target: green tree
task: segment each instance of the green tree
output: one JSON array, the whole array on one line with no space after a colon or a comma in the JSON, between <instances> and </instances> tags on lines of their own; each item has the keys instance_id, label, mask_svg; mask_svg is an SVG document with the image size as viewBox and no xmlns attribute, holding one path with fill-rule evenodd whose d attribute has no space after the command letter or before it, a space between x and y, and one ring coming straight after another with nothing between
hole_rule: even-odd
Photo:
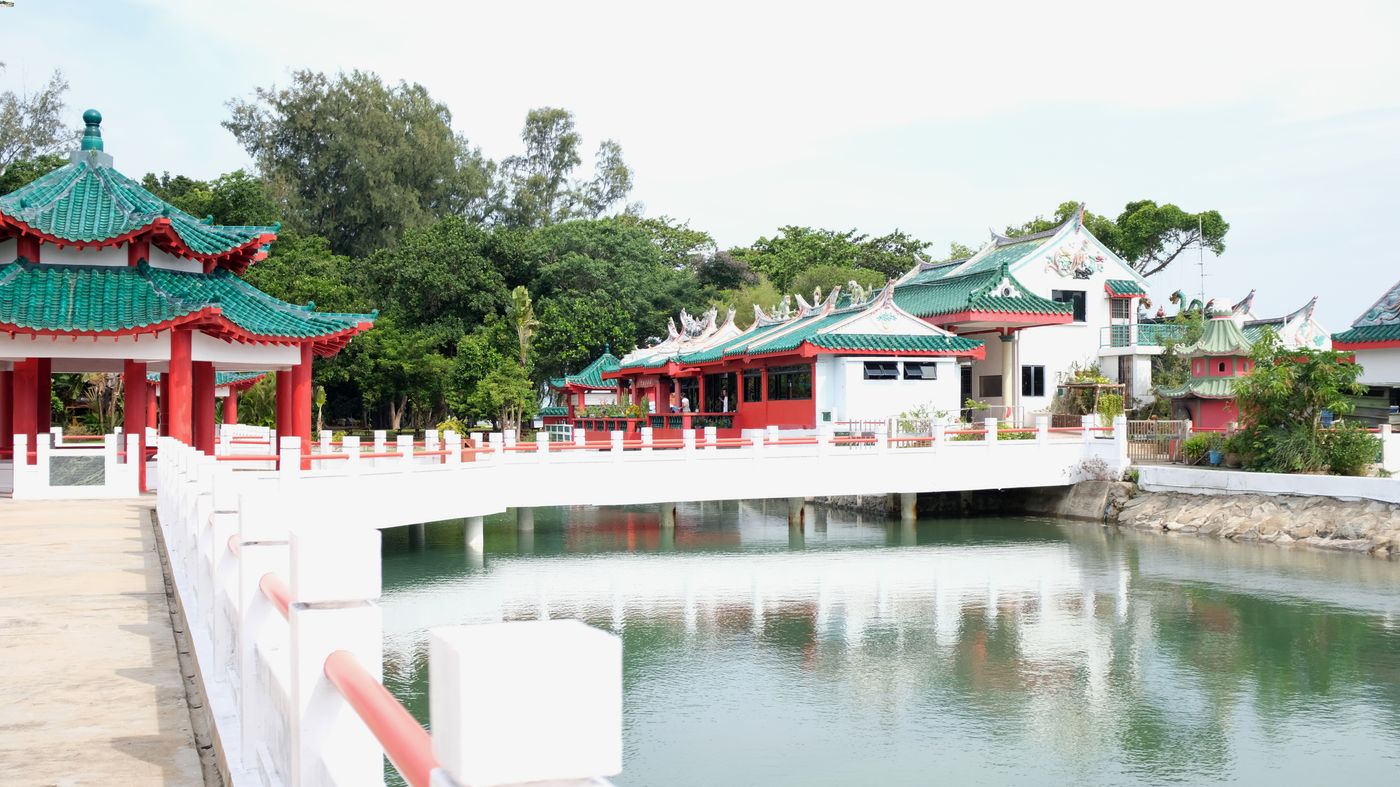
<instances>
[{"instance_id":1,"label":"green tree","mask_svg":"<svg viewBox=\"0 0 1400 787\"><path fill-rule=\"evenodd\" d=\"M1084 226L1143 276L1150 276L1162 271L1185 251L1203 248L1218 256L1225 251L1224 240L1230 228L1217 210L1189 213L1170 203L1159 205L1153 200L1139 200L1128 203L1115 220L1088 212L1084 212ZM1039 232L1058 226L1073 217L1080 208L1080 202L1062 202L1051 218L1037 217L1023 224L1007 227L1007 235L1015 236Z\"/></svg>"},{"instance_id":2,"label":"green tree","mask_svg":"<svg viewBox=\"0 0 1400 787\"><path fill-rule=\"evenodd\" d=\"M736 311L735 325L741 328L748 328L754 321L754 305L766 310L773 308L782 299L782 294L766 277L759 275L753 283L746 283L736 288L721 290L711 299L711 305L722 311L733 307Z\"/></svg>"},{"instance_id":3,"label":"green tree","mask_svg":"<svg viewBox=\"0 0 1400 787\"><path fill-rule=\"evenodd\" d=\"M386 85L374 73L355 71L333 75L296 70L289 88L258 88L251 101L230 101L231 117L223 123L256 161L271 190L283 203L286 220L294 229L325 236L337 253L359 256L394 245L404 230L424 227L443 215L485 215L491 165L450 128L451 113L419 84Z\"/></svg>"},{"instance_id":4,"label":"green tree","mask_svg":"<svg viewBox=\"0 0 1400 787\"><path fill-rule=\"evenodd\" d=\"M66 106L65 99L69 86L61 71L55 70L45 85L36 92L29 93L9 91L0 92L0 176L4 175L9 167L17 162L36 159L53 154L58 154L74 144L76 132L65 123Z\"/></svg>"},{"instance_id":5,"label":"green tree","mask_svg":"<svg viewBox=\"0 0 1400 787\"><path fill-rule=\"evenodd\" d=\"M319 236L283 231L273 245L268 258L250 267L242 277L252 285L275 297L293 303L303 304L314 301L319 309L331 311L351 312L370 311L372 305L356 275L356 269L350 259L332 252L326 239Z\"/></svg>"},{"instance_id":6,"label":"green tree","mask_svg":"<svg viewBox=\"0 0 1400 787\"><path fill-rule=\"evenodd\" d=\"M6 167L0 175L0 195L8 194L49 173L67 164L69 158L58 154L46 154L31 158L16 160Z\"/></svg>"},{"instance_id":7,"label":"green tree","mask_svg":"<svg viewBox=\"0 0 1400 787\"><path fill-rule=\"evenodd\" d=\"M632 187L632 172L623 159L621 146L613 140L603 140L597 151L592 179L575 179L574 172L582 163L581 152L582 138L576 129L572 112L557 107L539 107L528 112L521 136L525 149L522 154L509 157L502 162L501 198L505 221L513 226L542 227L576 217L598 218L613 206L625 200Z\"/></svg>"},{"instance_id":8,"label":"green tree","mask_svg":"<svg viewBox=\"0 0 1400 787\"><path fill-rule=\"evenodd\" d=\"M755 271L764 274L780 289L789 289L799 273L810 268L827 266L870 269L891 277L903 274L914 266L917 256L929 245L898 231L872 239L853 230L840 232L788 225L783 227L773 238L761 237L746 249L735 249L733 253Z\"/></svg>"},{"instance_id":9,"label":"green tree","mask_svg":"<svg viewBox=\"0 0 1400 787\"><path fill-rule=\"evenodd\" d=\"M267 194L261 181L241 169L220 176L211 182L198 181L182 176L172 176L167 172L159 176L149 173L142 180L143 187L160 198L197 217L213 216L214 223L228 225L269 225L277 221L277 207Z\"/></svg>"},{"instance_id":10,"label":"green tree","mask_svg":"<svg viewBox=\"0 0 1400 787\"><path fill-rule=\"evenodd\" d=\"M884 274L877 271L859 268L828 265L823 265L806 269L794 279L791 290L811 301L814 289L819 287L824 297L838 286L848 292L849 282L853 280L868 292L882 288L887 280Z\"/></svg>"},{"instance_id":11,"label":"green tree","mask_svg":"<svg viewBox=\"0 0 1400 787\"><path fill-rule=\"evenodd\" d=\"M1362 369L1341 352L1285 347L1271 330L1266 330L1252 347L1253 368L1249 374L1235 381L1233 388L1241 426L1241 439L1248 448L1246 460L1251 468L1276 472L1313 472L1329 468L1337 472L1354 471L1356 463L1353 457L1355 444L1375 440L1363 431L1350 430L1335 435L1321 427L1324 410L1338 416L1350 413L1355 408L1351 397L1360 395L1366 388L1357 381Z\"/></svg>"},{"instance_id":12,"label":"green tree","mask_svg":"<svg viewBox=\"0 0 1400 787\"><path fill-rule=\"evenodd\" d=\"M382 408L387 414L389 428L399 430L412 409L418 423L434 423L446 402L447 384L452 372L452 363L437 350L438 338L430 332L402 327L387 315L378 321L374 329L358 337L342 354L341 363L326 366L334 383L347 383L356 387L366 408Z\"/></svg>"},{"instance_id":13,"label":"green tree","mask_svg":"<svg viewBox=\"0 0 1400 787\"><path fill-rule=\"evenodd\" d=\"M532 343L540 324L536 318L529 292L525 286L518 286L512 291L509 315L516 331L520 367L528 372L531 364L530 357Z\"/></svg>"},{"instance_id":14,"label":"green tree","mask_svg":"<svg viewBox=\"0 0 1400 787\"><path fill-rule=\"evenodd\" d=\"M471 396L472 406L475 411L492 413L495 421L502 429L519 429L524 420L534 415L538 406L535 388L524 369L510 361L494 365L478 384Z\"/></svg>"}]
</instances>

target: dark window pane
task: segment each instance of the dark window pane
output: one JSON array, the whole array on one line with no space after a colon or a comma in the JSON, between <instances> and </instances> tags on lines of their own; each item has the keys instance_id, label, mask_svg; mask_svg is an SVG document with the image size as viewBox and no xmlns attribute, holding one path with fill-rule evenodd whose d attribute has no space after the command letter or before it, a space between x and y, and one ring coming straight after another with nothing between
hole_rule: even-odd
<instances>
[{"instance_id":1,"label":"dark window pane","mask_svg":"<svg viewBox=\"0 0 1400 787\"><path fill-rule=\"evenodd\" d=\"M864 380L892 380L898 378L898 362L874 361L864 362Z\"/></svg>"},{"instance_id":2,"label":"dark window pane","mask_svg":"<svg viewBox=\"0 0 1400 787\"><path fill-rule=\"evenodd\" d=\"M1073 322L1084 322L1086 318L1086 292L1079 290L1052 290L1052 300L1073 304Z\"/></svg>"},{"instance_id":3,"label":"dark window pane","mask_svg":"<svg viewBox=\"0 0 1400 787\"><path fill-rule=\"evenodd\" d=\"M986 398L996 398L1002 396L1002 379L1001 375L982 375L979 380L980 388L980 396Z\"/></svg>"},{"instance_id":4,"label":"dark window pane","mask_svg":"<svg viewBox=\"0 0 1400 787\"><path fill-rule=\"evenodd\" d=\"M755 402L761 402L763 399L762 389L763 371L760 369L750 369L743 372L743 382L744 386L743 399L744 403Z\"/></svg>"},{"instance_id":5,"label":"dark window pane","mask_svg":"<svg viewBox=\"0 0 1400 787\"><path fill-rule=\"evenodd\" d=\"M768 371L768 396L771 401L810 399L812 390L812 370L810 365L796 365L794 366L770 367Z\"/></svg>"},{"instance_id":6,"label":"dark window pane","mask_svg":"<svg viewBox=\"0 0 1400 787\"><path fill-rule=\"evenodd\" d=\"M903 375L904 379L912 379L933 380L937 379L937 364L934 362L911 362L904 362L904 368Z\"/></svg>"}]
</instances>

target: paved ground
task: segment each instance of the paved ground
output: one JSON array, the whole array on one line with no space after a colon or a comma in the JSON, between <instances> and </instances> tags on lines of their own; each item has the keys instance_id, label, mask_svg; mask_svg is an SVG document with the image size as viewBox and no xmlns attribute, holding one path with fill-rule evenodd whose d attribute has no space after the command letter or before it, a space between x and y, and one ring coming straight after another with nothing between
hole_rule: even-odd
<instances>
[{"instance_id":1,"label":"paved ground","mask_svg":"<svg viewBox=\"0 0 1400 787\"><path fill-rule=\"evenodd\" d=\"M19 502L0 498L0 781L7 785L203 785L200 762L197 756L154 536L140 515L150 502Z\"/></svg>"}]
</instances>

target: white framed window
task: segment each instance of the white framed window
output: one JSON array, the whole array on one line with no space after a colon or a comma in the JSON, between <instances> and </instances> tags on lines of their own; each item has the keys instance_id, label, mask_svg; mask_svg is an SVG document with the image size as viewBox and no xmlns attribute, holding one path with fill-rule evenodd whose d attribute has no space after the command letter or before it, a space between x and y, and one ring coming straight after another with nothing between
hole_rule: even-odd
<instances>
[{"instance_id":1,"label":"white framed window","mask_svg":"<svg viewBox=\"0 0 1400 787\"><path fill-rule=\"evenodd\" d=\"M903 379L910 380L937 380L937 365L935 362L923 361L905 361L903 368Z\"/></svg>"},{"instance_id":2,"label":"white framed window","mask_svg":"<svg viewBox=\"0 0 1400 787\"><path fill-rule=\"evenodd\" d=\"M1034 366L1021 366L1021 396L1040 397L1045 396L1045 368L1042 364Z\"/></svg>"},{"instance_id":3,"label":"white framed window","mask_svg":"<svg viewBox=\"0 0 1400 787\"><path fill-rule=\"evenodd\" d=\"M863 375L865 380L893 380L899 378L899 364L895 361L865 361Z\"/></svg>"}]
</instances>

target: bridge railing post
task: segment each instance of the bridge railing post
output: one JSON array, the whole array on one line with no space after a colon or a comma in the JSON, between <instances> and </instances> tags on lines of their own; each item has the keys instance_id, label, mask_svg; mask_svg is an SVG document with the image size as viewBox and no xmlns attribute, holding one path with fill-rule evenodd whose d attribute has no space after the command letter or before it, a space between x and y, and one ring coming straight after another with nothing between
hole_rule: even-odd
<instances>
[{"instance_id":1,"label":"bridge railing post","mask_svg":"<svg viewBox=\"0 0 1400 787\"><path fill-rule=\"evenodd\" d=\"M820 456L830 455L834 447L834 427L828 424L821 424L817 430L817 451Z\"/></svg>"},{"instance_id":2,"label":"bridge railing post","mask_svg":"<svg viewBox=\"0 0 1400 787\"><path fill-rule=\"evenodd\" d=\"M386 430L375 430L373 434L373 449L372 453L379 454L385 453L386 447L387 434ZM374 464L378 464L379 460L371 460Z\"/></svg>"},{"instance_id":3,"label":"bridge railing post","mask_svg":"<svg viewBox=\"0 0 1400 787\"><path fill-rule=\"evenodd\" d=\"M488 441L492 451L485 455L489 461L496 462L500 462L503 460L504 440L504 434L497 432L493 432L488 435Z\"/></svg>"},{"instance_id":4,"label":"bridge railing post","mask_svg":"<svg viewBox=\"0 0 1400 787\"><path fill-rule=\"evenodd\" d=\"M688 454L693 453L696 446L696 435L694 429L687 428L682 430L682 436L683 450Z\"/></svg>"},{"instance_id":5,"label":"bridge railing post","mask_svg":"<svg viewBox=\"0 0 1400 787\"><path fill-rule=\"evenodd\" d=\"M238 597L238 559L229 546L230 541L239 532L238 489L235 475L231 468L218 467L214 476L213 493L214 508L208 555L211 605L205 609L214 665L212 679L225 684L237 647L236 620L230 600L236 604Z\"/></svg>"},{"instance_id":6,"label":"bridge railing post","mask_svg":"<svg viewBox=\"0 0 1400 787\"><path fill-rule=\"evenodd\" d=\"M1042 446L1048 443L1050 434L1049 429L1050 420L1048 415L1037 415L1035 420L1036 436L1037 443Z\"/></svg>"},{"instance_id":7,"label":"bridge railing post","mask_svg":"<svg viewBox=\"0 0 1400 787\"><path fill-rule=\"evenodd\" d=\"M187 577L194 594L194 603L200 620L192 625L207 625L212 616L214 605L212 567L214 554L213 550L214 522L216 515L215 488L219 462L213 456L201 455L198 460L198 497L195 511L194 530L191 544L193 548L187 562Z\"/></svg>"},{"instance_id":8,"label":"bridge railing post","mask_svg":"<svg viewBox=\"0 0 1400 787\"><path fill-rule=\"evenodd\" d=\"M319 445L318 452L324 454L328 454L332 452L332 441L333 435L330 430L321 430L318 435L319 439Z\"/></svg>"},{"instance_id":9,"label":"bridge railing post","mask_svg":"<svg viewBox=\"0 0 1400 787\"><path fill-rule=\"evenodd\" d=\"M342 449L346 456L345 462L347 475L355 476L360 474L362 467L360 437L348 435L343 438Z\"/></svg>"},{"instance_id":10,"label":"bridge railing post","mask_svg":"<svg viewBox=\"0 0 1400 787\"><path fill-rule=\"evenodd\" d=\"M1115 452L1120 468L1126 467L1128 460L1128 425L1126 415L1118 415L1113 420L1113 432Z\"/></svg>"},{"instance_id":11,"label":"bridge railing post","mask_svg":"<svg viewBox=\"0 0 1400 787\"><path fill-rule=\"evenodd\" d=\"M650 453L652 448L654 432L652 427L648 426L641 428L642 453Z\"/></svg>"},{"instance_id":12,"label":"bridge railing post","mask_svg":"<svg viewBox=\"0 0 1400 787\"><path fill-rule=\"evenodd\" d=\"M936 420L931 425L932 446L936 449L941 447L946 441L947 424L940 420Z\"/></svg>"},{"instance_id":13,"label":"bridge railing post","mask_svg":"<svg viewBox=\"0 0 1400 787\"><path fill-rule=\"evenodd\" d=\"M615 430L610 433L610 438L611 444L610 448L611 452L611 458L615 461L622 461L624 454L624 448L625 432L619 430Z\"/></svg>"},{"instance_id":14,"label":"bridge railing post","mask_svg":"<svg viewBox=\"0 0 1400 787\"><path fill-rule=\"evenodd\" d=\"M547 461L547 455L550 450L550 434L546 431L538 431L536 434L536 453L539 461Z\"/></svg>"},{"instance_id":15,"label":"bridge railing post","mask_svg":"<svg viewBox=\"0 0 1400 787\"><path fill-rule=\"evenodd\" d=\"M704 437L704 442L706 450L713 450L717 448L717 428L713 426L706 426L703 433Z\"/></svg>"},{"instance_id":16,"label":"bridge railing post","mask_svg":"<svg viewBox=\"0 0 1400 787\"><path fill-rule=\"evenodd\" d=\"M765 454L765 431L758 429L745 429L742 433L745 438L749 440L749 452L754 459L761 459Z\"/></svg>"},{"instance_id":17,"label":"bridge railing post","mask_svg":"<svg viewBox=\"0 0 1400 787\"><path fill-rule=\"evenodd\" d=\"M396 436L395 451L398 455L395 461L398 469L404 472L411 472L415 466L413 434L400 434Z\"/></svg>"},{"instance_id":18,"label":"bridge railing post","mask_svg":"<svg viewBox=\"0 0 1400 787\"><path fill-rule=\"evenodd\" d=\"M377 681L382 681L382 612L376 601L381 593L381 540L379 530L354 523L349 528L305 521L290 529L290 694L289 714L291 786L325 784L325 774L344 774L350 779L379 782L384 753L375 736L325 676L327 656L345 650Z\"/></svg>"},{"instance_id":19,"label":"bridge railing post","mask_svg":"<svg viewBox=\"0 0 1400 787\"><path fill-rule=\"evenodd\" d=\"M444 464L456 466L460 465L462 460L462 436L453 430L447 430L444 435L445 439L445 445L444 449L446 453Z\"/></svg>"},{"instance_id":20,"label":"bridge railing post","mask_svg":"<svg viewBox=\"0 0 1400 787\"><path fill-rule=\"evenodd\" d=\"M273 693L273 670L259 666L259 658L278 659L284 651L281 638L268 637L273 627L283 625L278 611L260 589L260 580L267 573L286 578L289 565L286 500L291 496L283 491L276 494L246 492L239 496L237 661L239 714L243 763L259 763L259 745L274 750L281 748L275 739L281 725L275 722L284 712Z\"/></svg>"},{"instance_id":21,"label":"bridge railing post","mask_svg":"<svg viewBox=\"0 0 1400 787\"><path fill-rule=\"evenodd\" d=\"M998 419L994 417L988 417L984 419L984 427L985 431L984 438L988 444L995 444L998 440Z\"/></svg>"},{"instance_id":22,"label":"bridge railing post","mask_svg":"<svg viewBox=\"0 0 1400 787\"><path fill-rule=\"evenodd\" d=\"M504 445L505 449L511 449L515 447L517 443L517 434L515 429L505 429L503 433Z\"/></svg>"},{"instance_id":23,"label":"bridge railing post","mask_svg":"<svg viewBox=\"0 0 1400 787\"><path fill-rule=\"evenodd\" d=\"M1095 420L1095 416L1086 414L1081 416L1081 422L1082 440L1086 447L1092 444L1094 437L1093 431Z\"/></svg>"},{"instance_id":24,"label":"bridge railing post","mask_svg":"<svg viewBox=\"0 0 1400 787\"><path fill-rule=\"evenodd\" d=\"M301 474L301 461L300 438L296 436L280 437L278 471L279 480L283 483L289 483L297 481Z\"/></svg>"},{"instance_id":25,"label":"bridge railing post","mask_svg":"<svg viewBox=\"0 0 1400 787\"><path fill-rule=\"evenodd\" d=\"M429 705L433 728L433 751L450 781L458 784L595 783L594 779L618 774L622 768L622 643L618 637L575 620L550 620L433 628L429 639Z\"/></svg>"},{"instance_id":26,"label":"bridge railing post","mask_svg":"<svg viewBox=\"0 0 1400 787\"><path fill-rule=\"evenodd\" d=\"M587 435L586 431L581 429L572 431L572 437L574 445L582 447L587 445Z\"/></svg>"},{"instance_id":27,"label":"bridge railing post","mask_svg":"<svg viewBox=\"0 0 1400 787\"><path fill-rule=\"evenodd\" d=\"M438 430L434 429L425 429L424 444L425 451L434 452L440 449L442 441Z\"/></svg>"}]
</instances>

